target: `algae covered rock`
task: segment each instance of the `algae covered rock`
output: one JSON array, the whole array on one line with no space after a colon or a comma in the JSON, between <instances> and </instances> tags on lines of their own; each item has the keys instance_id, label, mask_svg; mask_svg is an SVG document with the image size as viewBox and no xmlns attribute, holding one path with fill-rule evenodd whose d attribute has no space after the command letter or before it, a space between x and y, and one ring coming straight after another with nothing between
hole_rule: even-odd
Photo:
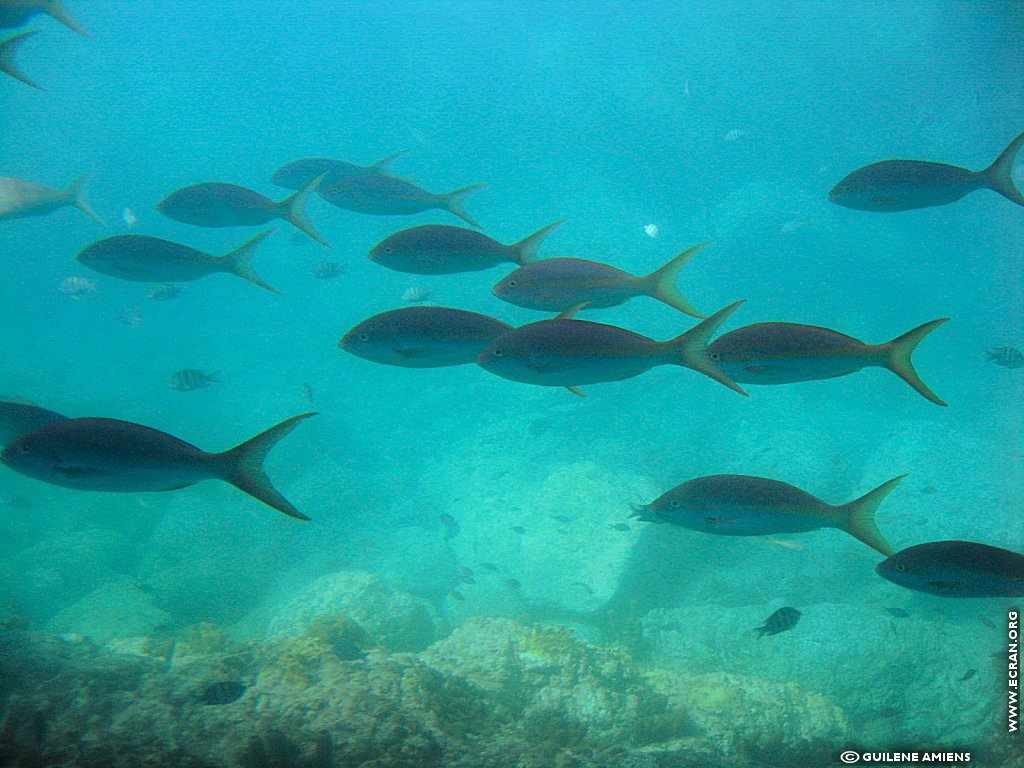
<instances>
[{"instance_id":1,"label":"algae covered rock","mask_svg":"<svg viewBox=\"0 0 1024 768\"><path fill-rule=\"evenodd\" d=\"M104 643L116 638L148 636L165 632L174 623L170 614L155 605L152 594L140 588L131 579L123 578L100 586L70 606L61 611L48 622L47 629L57 634L72 632L81 634L98 643Z\"/></svg>"},{"instance_id":2,"label":"algae covered rock","mask_svg":"<svg viewBox=\"0 0 1024 768\"><path fill-rule=\"evenodd\" d=\"M378 577L364 572L338 572L319 577L279 609L269 623L268 637L299 637L306 634L319 621L322 628L324 619L339 617L336 621L349 620L358 624L371 640L389 651L413 651L423 649L436 638L434 614L428 602L395 589Z\"/></svg>"}]
</instances>

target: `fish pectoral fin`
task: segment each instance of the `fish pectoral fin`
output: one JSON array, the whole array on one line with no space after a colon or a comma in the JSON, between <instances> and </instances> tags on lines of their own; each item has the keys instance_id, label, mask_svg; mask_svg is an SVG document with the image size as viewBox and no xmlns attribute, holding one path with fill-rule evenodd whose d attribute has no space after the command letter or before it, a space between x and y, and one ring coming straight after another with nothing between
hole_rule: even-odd
<instances>
[{"instance_id":1,"label":"fish pectoral fin","mask_svg":"<svg viewBox=\"0 0 1024 768\"><path fill-rule=\"evenodd\" d=\"M734 519L722 517L713 517L709 516L704 518L705 522L713 524L733 524L738 522Z\"/></svg>"},{"instance_id":2,"label":"fish pectoral fin","mask_svg":"<svg viewBox=\"0 0 1024 768\"><path fill-rule=\"evenodd\" d=\"M928 583L934 587L941 590L957 591L961 590L967 586L967 584L963 582L951 581L939 581L933 580Z\"/></svg>"},{"instance_id":3,"label":"fish pectoral fin","mask_svg":"<svg viewBox=\"0 0 1024 768\"><path fill-rule=\"evenodd\" d=\"M565 388L569 391L575 395L579 397L586 397L585 393L582 392L578 387L572 386L566 386Z\"/></svg>"},{"instance_id":4,"label":"fish pectoral fin","mask_svg":"<svg viewBox=\"0 0 1024 768\"><path fill-rule=\"evenodd\" d=\"M762 364L760 365L756 365L744 366L744 370L748 372L759 374L769 373L773 370L772 366Z\"/></svg>"},{"instance_id":5,"label":"fish pectoral fin","mask_svg":"<svg viewBox=\"0 0 1024 768\"><path fill-rule=\"evenodd\" d=\"M430 350L420 347L402 347L394 350L398 355L404 358L420 358L429 355Z\"/></svg>"}]
</instances>

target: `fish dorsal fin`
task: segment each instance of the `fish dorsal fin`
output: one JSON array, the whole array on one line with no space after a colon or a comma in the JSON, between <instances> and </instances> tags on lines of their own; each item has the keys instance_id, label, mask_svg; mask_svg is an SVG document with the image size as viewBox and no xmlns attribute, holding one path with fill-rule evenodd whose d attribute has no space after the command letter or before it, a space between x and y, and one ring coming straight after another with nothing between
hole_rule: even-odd
<instances>
[{"instance_id":1,"label":"fish dorsal fin","mask_svg":"<svg viewBox=\"0 0 1024 768\"><path fill-rule=\"evenodd\" d=\"M887 557L893 554L894 550L878 528L874 518L875 513L882 502L907 475L904 474L890 480L856 500L844 505L833 508L836 514L836 525Z\"/></svg>"},{"instance_id":2,"label":"fish dorsal fin","mask_svg":"<svg viewBox=\"0 0 1024 768\"><path fill-rule=\"evenodd\" d=\"M559 313L554 319L571 319L581 310L588 306L591 302L583 302L566 309Z\"/></svg>"},{"instance_id":3,"label":"fish dorsal fin","mask_svg":"<svg viewBox=\"0 0 1024 768\"><path fill-rule=\"evenodd\" d=\"M391 175L391 164L398 158L406 154L406 150L402 150L381 159L367 166L367 171L381 175Z\"/></svg>"},{"instance_id":4,"label":"fish dorsal fin","mask_svg":"<svg viewBox=\"0 0 1024 768\"><path fill-rule=\"evenodd\" d=\"M566 386L565 388L572 393L578 397L585 398L586 396L578 387L574 386Z\"/></svg>"}]
</instances>

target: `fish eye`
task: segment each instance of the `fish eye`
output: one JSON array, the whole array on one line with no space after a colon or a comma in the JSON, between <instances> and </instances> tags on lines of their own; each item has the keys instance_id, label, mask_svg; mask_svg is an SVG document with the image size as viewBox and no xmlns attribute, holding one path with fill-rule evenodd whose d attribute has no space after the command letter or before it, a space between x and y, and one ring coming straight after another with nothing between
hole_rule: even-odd
<instances>
[{"instance_id":1,"label":"fish eye","mask_svg":"<svg viewBox=\"0 0 1024 768\"><path fill-rule=\"evenodd\" d=\"M895 567L896 571L901 573L906 571L906 566L903 564L897 564Z\"/></svg>"},{"instance_id":2,"label":"fish eye","mask_svg":"<svg viewBox=\"0 0 1024 768\"><path fill-rule=\"evenodd\" d=\"M681 505L680 504L679 500L675 499L674 499L669 502L669 503L672 508L677 508Z\"/></svg>"},{"instance_id":3,"label":"fish eye","mask_svg":"<svg viewBox=\"0 0 1024 768\"><path fill-rule=\"evenodd\" d=\"M713 361L717 362L721 360L721 355L718 353L710 353L710 357Z\"/></svg>"},{"instance_id":4,"label":"fish eye","mask_svg":"<svg viewBox=\"0 0 1024 768\"><path fill-rule=\"evenodd\" d=\"M514 287L513 288L517 286L517 281L515 280L509 280L507 284L509 288L510 287Z\"/></svg>"},{"instance_id":5,"label":"fish eye","mask_svg":"<svg viewBox=\"0 0 1024 768\"><path fill-rule=\"evenodd\" d=\"M504 354L503 353L501 349L495 349L493 352L493 356L496 357L500 357Z\"/></svg>"},{"instance_id":6,"label":"fish eye","mask_svg":"<svg viewBox=\"0 0 1024 768\"><path fill-rule=\"evenodd\" d=\"M393 249L390 247L385 247L384 250L384 252L389 254L393 252Z\"/></svg>"},{"instance_id":7,"label":"fish eye","mask_svg":"<svg viewBox=\"0 0 1024 768\"><path fill-rule=\"evenodd\" d=\"M362 341L368 341L370 336L366 333L362 333L360 334L359 335L359 339Z\"/></svg>"}]
</instances>

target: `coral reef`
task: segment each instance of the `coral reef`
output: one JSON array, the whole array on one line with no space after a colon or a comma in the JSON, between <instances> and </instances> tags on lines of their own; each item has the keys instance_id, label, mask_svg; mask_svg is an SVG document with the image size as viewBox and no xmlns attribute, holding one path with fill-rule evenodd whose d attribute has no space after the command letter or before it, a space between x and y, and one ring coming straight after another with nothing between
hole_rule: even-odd
<instances>
[{"instance_id":1,"label":"coral reef","mask_svg":"<svg viewBox=\"0 0 1024 768\"><path fill-rule=\"evenodd\" d=\"M400 591L378 577L368 573L356 571L344 571L326 575L317 579L279 609L270 623L268 632L271 637L295 637L306 633L311 626L327 617L339 617L360 627L369 638L362 643L368 643L370 638L388 651L417 651L427 647L437 636L434 613L430 604L425 600ZM338 618L331 621L344 621Z\"/></svg>"}]
</instances>

